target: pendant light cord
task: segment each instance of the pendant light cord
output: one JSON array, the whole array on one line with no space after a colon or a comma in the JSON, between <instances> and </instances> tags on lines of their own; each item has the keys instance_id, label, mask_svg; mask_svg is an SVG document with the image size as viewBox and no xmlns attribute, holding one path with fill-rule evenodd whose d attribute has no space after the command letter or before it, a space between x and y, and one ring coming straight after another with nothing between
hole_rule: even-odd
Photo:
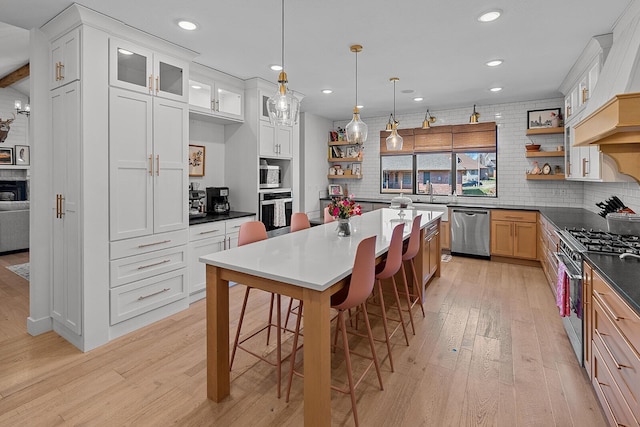
<instances>
[{"instance_id":1,"label":"pendant light cord","mask_svg":"<svg viewBox=\"0 0 640 427\"><path fill-rule=\"evenodd\" d=\"M395 108L396 106L396 81L395 79L393 80L394 86L394 102L393 119L395 125L396 120L395 116L396 112Z\"/></svg>"},{"instance_id":2,"label":"pendant light cord","mask_svg":"<svg viewBox=\"0 0 640 427\"><path fill-rule=\"evenodd\" d=\"M285 4L285 0L282 0L282 55L281 53L282 59L282 66L283 72L285 69L284 65L285 53L284 54L285 47L285 10L284 12Z\"/></svg>"}]
</instances>

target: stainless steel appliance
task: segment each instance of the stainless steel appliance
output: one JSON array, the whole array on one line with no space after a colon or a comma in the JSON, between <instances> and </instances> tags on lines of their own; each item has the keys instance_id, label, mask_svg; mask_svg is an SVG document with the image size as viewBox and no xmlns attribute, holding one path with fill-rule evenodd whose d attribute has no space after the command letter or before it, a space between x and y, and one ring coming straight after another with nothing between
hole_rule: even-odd
<instances>
[{"instance_id":1,"label":"stainless steel appliance","mask_svg":"<svg viewBox=\"0 0 640 427\"><path fill-rule=\"evenodd\" d=\"M559 239L559 251L555 256L566 266L566 272L569 282L570 315L561 319L573 348L581 364L583 363L583 343L584 337L583 324L582 281L583 273L582 254L587 251L591 252L617 254L636 256L640 255L640 237L636 235L623 235L599 231L580 229L565 229L557 232Z\"/></svg>"},{"instance_id":2,"label":"stainless steel appliance","mask_svg":"<svg viewBox=\"0 0 640 427\"><path fill-rule=\"evenodd\" d=\"M271 188L279 188L281 185L281 170L280 166L263 164L259 166L260 184L260 189Z\"/></svg>"},{"instance_id":3,"label":"stainless steel appliance","mask_svg":"<svg viewBox=\"0 0 640 427\"><path fill-rule=\"evenodd\" d=\"M229 213L230 209L230 205L228 201L229 191L229 187L207 187L206 189L207 211L212 213L223 214Z\"/></svg>"},{"instance_id":4,"label":"stainless steel appliance","mask_svg":"<svg viewBox=\"0 0 640 427\"><path fill-rule=\"evenodd\" d=\"M451 253L454 255L469 255L481 258L490 258L490 219L489 210L482 209L462 208L452 208L451 221Z\"/></svg>"},{"instance_id":5,"label":"stainless steel appliance","mask_svg":"<svg viewBox=\"0 0 640 427\"><path fill-rule=\"evenodd\" d=\"M265 225L267 231L290 226L292 211L292 193L290 189L278 189L278 190L259 192L259 218Z\"/></svg>"},{"instance_id":6,"label":"stainless steel appliance","mask_svg":"<svg viewBox=\"0 0 640 427\"><path fill-rule=\"evenodd\" d=\"M189 190L189 218L205 217L207 213L205 208L206 206L206 192L203 190Z\"/></svg>"}]
</instances>

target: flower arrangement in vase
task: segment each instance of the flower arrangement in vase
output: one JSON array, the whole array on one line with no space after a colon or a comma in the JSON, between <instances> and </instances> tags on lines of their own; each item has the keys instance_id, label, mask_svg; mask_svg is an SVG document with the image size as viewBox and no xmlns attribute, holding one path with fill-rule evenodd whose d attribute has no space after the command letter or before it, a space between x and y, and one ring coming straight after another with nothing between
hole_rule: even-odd
<instances>
[{"instance_id":1,"label":"flower arrangement in vase","mask_svg":"<svg viewBox=\"0 0 640 427\"><path fill-rule=\"evenodd\" d=\"M337 219L347 219L347 220L353 216L362 214L361 205L355 202L353 194L346 196L342 196L332 197L332 201L328 204L329 210L329 214Z\"/></svg>"}]
</instances>

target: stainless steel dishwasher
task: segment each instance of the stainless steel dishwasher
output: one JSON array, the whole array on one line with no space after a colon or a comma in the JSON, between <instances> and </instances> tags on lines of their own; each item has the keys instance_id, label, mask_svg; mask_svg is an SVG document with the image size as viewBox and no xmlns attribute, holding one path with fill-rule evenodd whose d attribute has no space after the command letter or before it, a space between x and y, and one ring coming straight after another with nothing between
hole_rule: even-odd
<instances>
[{"instance_id":1,"label":"stainless steel dishwasher","mask_svg":"<svg viewBox=\"0 0 640 427\"><path fill-rule=\"evenodd\" d=\"M490 258L490 217L489 210L472 208L452 208L451 223L451 253L454 255L469 255L486 258Z\"/></svg>"}]
</instances>

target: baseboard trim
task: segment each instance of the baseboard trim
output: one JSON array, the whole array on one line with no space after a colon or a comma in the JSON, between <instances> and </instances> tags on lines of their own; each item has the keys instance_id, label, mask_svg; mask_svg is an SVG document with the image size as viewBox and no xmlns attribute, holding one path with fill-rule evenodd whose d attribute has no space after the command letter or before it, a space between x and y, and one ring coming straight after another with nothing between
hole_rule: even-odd
<instances>
[{"instance_id":1,"label":"baseboard trim","mask_svg":"<svg viewBox=\"0 0 640 427\"><path fill-rule=\"evenodd\" d=\"M47 316L39 319L34 319L31 317L27 317L27 331L30 335L35 336L48 332L53 330L53 322L51 317Z\"/></svg>"},{"instance_id":2,"label":"baseboard trim","mask_svg":"<svg viewBox=\"0 0 640 427\"><path fill-rule=\"evenodd\" d=\"M492 255L491 257L491 261L501 262L506 263L522 265L526 266L541 267L541 263L536 260L531 260L516 258L505 257Z\"/></svg>"}]
</instances>

